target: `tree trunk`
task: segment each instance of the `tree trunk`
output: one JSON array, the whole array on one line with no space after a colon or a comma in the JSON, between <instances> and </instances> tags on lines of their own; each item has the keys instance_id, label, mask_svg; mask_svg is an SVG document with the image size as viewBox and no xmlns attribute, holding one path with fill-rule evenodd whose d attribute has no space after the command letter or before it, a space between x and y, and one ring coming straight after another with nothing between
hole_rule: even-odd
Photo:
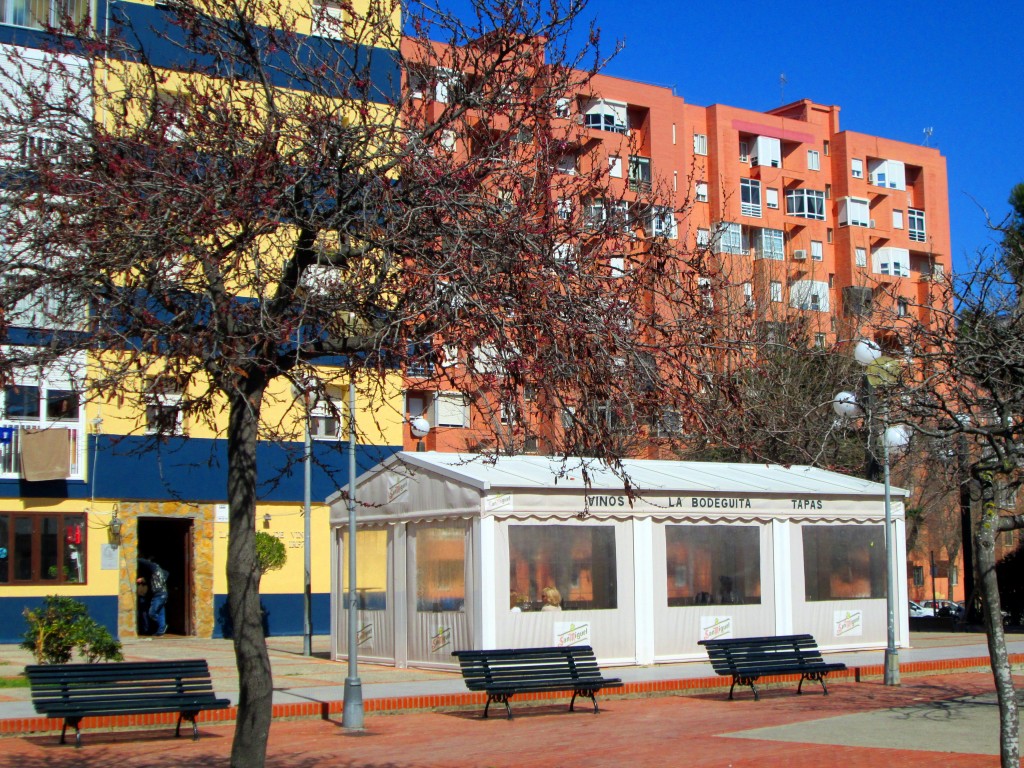
<instances>
[{"instance_id":1,"label":"tree trunk","mask_svg":"<svg viewBox=\"0 0 1024 768\"><path fill-rule=\"evenodd\" d=\"M256 559L255 530L258 422L264 385L246 380L239 385L243 390L230 393L228 439L228 498L230 511L227 568L228 601L239 680L238 712L230 762L232 768L264 768L272 711L272 675L264 635L259 591L260 573Z\"/></svg>"},{"instance_id":2,"label":"tree trunk","mask_svg":"<svg viewBox=\"0 0 1024 768\"><path fill-rule=\"evenodd\" d=\"M1000 752L1002 768L1019 768L1019 714L1004 635L996 569L995 546L998 533L999 513L994 498L994 486L990 473L979 473L982 503L982 517L975 536L975 554L977 563L979 586L983 601L983 618L985 624L991 665L998 699L1000 718Z\"/></svg>"}]
</instances>

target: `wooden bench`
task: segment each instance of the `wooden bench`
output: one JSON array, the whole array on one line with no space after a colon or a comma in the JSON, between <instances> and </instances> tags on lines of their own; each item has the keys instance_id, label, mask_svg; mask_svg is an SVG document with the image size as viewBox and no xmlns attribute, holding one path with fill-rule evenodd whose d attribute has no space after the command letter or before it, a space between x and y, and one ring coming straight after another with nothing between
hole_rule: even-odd
<instances>
[{"instance_id":1,"label":"wooden bench","mask_svg":"<svg viewBox=\"0 0 1024 768\"><path fill-rule=\"evenodd\" d=\"M572 646L516 649L454 651L452 655L458 658L467 687L472 691L486 692L488 697L483 716L487 717L490 704L497 701L505 705L508 718L512 717L509 699L518 693L560 691L573 692L569 710L573 712L576 696L581 695L592 699L595 714L599 710L595 694L603 688L623 686L620 679L603 677L591 646Z\"/></svg>"},{"instance_id":2,"label":"wooden bench","mask_svg":"<svg viewBox=\"0 0 1024 768\"><path fill-rule=\"evenodd\" d=\"M750 686L757 701L760 695L754 683L762 676L797 674L801 676L797 694L802 693L803 680L817 680L822 686L824 694L828 694L825 678L829 672L845 670L846 664L824 662L813 636L807 634L783 636L738 638L700 641L700 645L704 645L716 674L733 677L728 699L733 700L733 690L737 684Z\"/></svg>"},{"instance_id":3,"label":"wooden bench","mask_svg":"<svg viewBox=\"0 0 1024 768\"><path fill-rule=\"evenodd\" d=\"M65 719L60 741L64 744L67 726L71 725L76 730L76 746L81 746L80 722L84 717L175 712L179 714L175 735L179 736L182 719L192 721L193 739L198 740L197 716L200 711L228 707L229 700L216 698L206 660L164 661L31 665L26 667L26 673L31 685L32 700L37 712L45 716Z\"/></svg>"}]
</instances>

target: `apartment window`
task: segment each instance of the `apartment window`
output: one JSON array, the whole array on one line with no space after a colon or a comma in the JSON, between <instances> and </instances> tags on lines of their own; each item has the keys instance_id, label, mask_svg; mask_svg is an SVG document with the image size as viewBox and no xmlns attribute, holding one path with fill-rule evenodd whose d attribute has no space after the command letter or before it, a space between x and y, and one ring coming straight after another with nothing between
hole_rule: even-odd
<instances>
[{"instance_id":1,"label":"apartment window","mask_svg":"<svg viewBox=\"0 0 1024 768\"><path fill-rule=\"evenodd\" d=\"M807 156L808 170L816 171L820 170L820 156L818 150L807 150Z\"/></svg>"},{"instance_id":2,"label":"apartment window","mask_svg":"<svg viewBox=\"0 0 1024 768\"><path fill-rule=\"evenodd\" d=\"M50 585L86 583L87 528L85 514L60 514L45 512L19 514L0 514L0 584L17 585L41 584Z\"/></svg>"},{"instance_id":3,"label":"apartment window","mask_svg":"<svg viewBox=\"0 0 1024 768\"><path fill-rule=\"evenodd\" d=\"M435 393L434 410L435 421L438 427L449 427L464 428L469 426L470 418L468 401L464 393L446 391Z\"/></svg>"},{"instance_id":4,"label":"apartment window","mask_svg":"<svg viewBox=\"0 0 1024 768\"><path fill-rule=\"evenodd\" d=\"M608 158L609 166L609 176L615 178L622 178L623 174L623 169L622 158L618 156L611 156Z\"/></svg>"},{"instance_id":5,"label":"apartment window","mask_svg":"<svg viewBox=\"0 0 1024 768\"><path fill-rule=\"evenodd\" d=\"M911 208L908 211L908 223L909 237L911 241L920 242L925 242L926 238L925 211Z\"/></svg>"},{"instance_id":6,"label":"apartment window","mask_svg":"<svg viewBox=\"0 0 1024 768\"><path fill-rule=\"evenodd\" d=\"M558 219L564 221L570 220L572 216L572 201L567 199L559 199L556 204L556 211Z\"/></svg>"},{"instance_id":7,"label":"apartment window","mask_svg":"<svg viewBox=\"0 0 1024 768\"><path fill-rule=\"evenodd\" d=\"M826 334L822 333L816 333L814 339L814 345L816 349L820 350L824 350L826 347Z\"/></svg>"},{"instance_id":8,"label":"apartment window","mask_svg":"<svg viewBox=\"0 0 1024 768\"><path fill-rule=\"evenodd\" d=\"M44 386L11 384L3 387L3 416L6 420L26 422L40 422L44 423L70 421L78 422L79 416L79 397L73 389Z\"/></svg>"},{"instance_id":9,"label":"apartment window","mask_svg":"<svg viewBox=\"0 0 1024 768\"><path fill-rule=\"evenodd\" d=\"M574 155L566 154L558 157L555 170L559 173L570 175L574 175L576 171L576 159Z\"/></svg>"},{"instance_id":10,"label":"apartment window","mask_svg":"<svg viewBox=\"0 0 1024 768\"><path fill-rule=\"evenodd\" d=\"M959 585L959 566L951 565L949 569L949 583L951 586L955 586Z\"/></svg>"},{"instance_id":11,"label":"apartment window","mask_svg":"<svg viewBox=\"0 0 1024 768\"><path fill-rule=\"evenodd\" d=\"M693 136L693 150L695 155L707 156L708 152L708 146L707 135L695 133Z\"/></svg>"},{"instance_id":12,"label":"apartment window","mask_svg":"<svg viewBox=\"0 0 1024 768\"><path fill-rule=\"evenodd\" d=\"M554 114L555 117L565 119L571 117L571 105L572 101L570 97L560 97L556 99Z\"/></svg>"},{"instance_id":13,"label":"apartment window","mask_svg":"<svg viewBox=\"0 0 1024 768\"><path fill-rule=\"evenodd\" d=\"M815 261L823 261L823 242L811 240L810 245L811 258Z\"/></svg>"},{"instance_id":14,"label":"apartment window","mask_svg":"<svg viewBox=\"0 0 1024 768\"><path fill-rule=\"evenodd\" d=\"M904 298L899 298L897 302L897 311L899 317L907 317L909 314L909 302Z\"/></svg>"},{"instance_id":15,"label":"apartment window","mask_svg":"<svg viewBox=\"0 0 1024 768\"><path fill-rule=\"evenodd\" d=\"M880 247L872 250L873 269L876 273L900 277L910 277L909 260L909 250L895 247Z\"/></svg>"},{"instance_id":16,"label":"apartment window","mask_svg":"<svg viewBox=\"0 0 1024 768\"><path fill-rule=\"evenodd\" d=\"M674 211L670 208L656 206L651 209L650 218L650 233L654 236L661 236L673 239L677 237L677 223L674 215Z\"/></svg>"},{"instance_id":17,"label":"apartment window","mask_svg":"<svg viewBox=\"0 0 1024 768\"><path fill-rule=\"evenodd\" d=\"M667 606L761 604L761 587L760 528L755 525L687 525L666 525L665 532L667 556Z\"/></svg>"},{"instance_id":18,"label":"apartment window","mask_svg":"<svg viewBox=\"0 0 1024 768\"><path fill-rule=\"evenodd\" d=\"M851 174L853 178L862 179L864 176L864 165L862 159L852 158L851 161Z\"/></svg>"},{"instance_id":19,"label":"apartment window","mask_svg":"<svg viewBox=\"0 0 1024 768\"><path fill-rule=\"evenodd\" d=\"M761 192L760 181L753 179L741 178L741 214L746 216L757 217L761 217Z\"/></svg>"},{"instance_id":20,"label":"apartment window","mask_svg":"<svg viewBox=\"0 0 1024 768\"><path fill-rule=\"evenodd\" d=\"M696 244L698 248L705 248L709 246L711 242L711 234L709 229L703 228L698 228L696 234Z\"/></svg>"},{"instance_id":21,"label":"apartment window","mask_svg":"<svg viewBox=\"0 0 1024 768\"><path fill-rule=\"evenodd\" d=\"M90 0L3 0L0 4L0 23L36 29L44 29L50 27L59 28L67 20L76 25L80 25L90 13Z\"/></svg>"},{"instance_id":22,"label":"apartment window","mask_svg":"<svg viewBox=\"0 0 1024 768\"><path fill-rule=\"evenodd\" d=\"M805 600L810 601L830 601L835 600L884 598L886 575L885 568L884 529L882 525L803 525L802 529L805 584Z\"/></svg>"},{"instance_id":23,"label":"apartment window","mask_svg":"<svg viewBox=\"0 0 1024 768\"><path fill-rule=\"evenodd\" d=\"M774 260L784 260L784 234L782 230L771 229L767 228L760 228L755 235L755 246L757 249L758 257Z\"/></svg>"},{"instance_id":24,"label":"apartment window","mask_svg":"<svg viewBox=\"0 0 1024 768\"><path fill-rule=\"evenodd\" d=\"M840 226L851 226L870 227L870 209L868 200L850 197L844 197L839 200L839 209L838 214Z\"/></svg>"},{"instance_id":25,"label":"apartment window","mask_svg":"<svg viewBox=\"0 0 1024 768\"><path fill-rule=\"evenodd\" d=\"M592 200L584 203L583 210L584 225L589 228L594 229L598 228L604 224L606 217L606 209L603 200Z\"/></svg>"},{"instance_id":26,"label":"apartment window","mask_svg":"<svg viewBox=\"0 0 1024 768\"><path fill-rule=\"evenodd\" d=\"M629 161L629 188L634 191L647 192L651 191L651 183L652 179L651 170L651 159L647 157L634 156L630 156Z\"/></svg>"},{"instance_id":27,"label":"apartment window","mask_svg":"<svg viewBox=\"0 0 1024 768\"><path fill-rule=\"evenodd\" d=\"M915 587L923 587L925 583L925 570L923 566L916 566L912 566L912 573L913 583Z\"/></svg>"},{"instance_id":28,"label":"apartment window","mask_svg":"<svg viewBox=\"0 0 1024 768\"><path fill-rule=\"evenodd\" d=\"M789 215L824 221L826 217L825 210L825 197L822 191L807 189L794 189L786 191L786 201L787 205L786 212Z\"/></svg>"},{"instance_id":29,"label":"apartment window","mask_svg":"<svg viewBox=\"0 0 1024 768\"><path fill-rule=\"evenodd\" d=\"M781 141L776 138L761 136L757 136L754 147L754 153L751 157L751 163L758 166L781 167Z\"/></svg>"},{"instance_id":30,"label":"apartment window","mask_svg":"<svg viewBox=\"0 0 1024 768\"><path fill-rule=\"evenodd\" d=\"M183 435L183 412L181 407L182 389L177 383L160 380L151 383L145 397L146 434L175 435Z\"/></svg>"},{"instance_id":31,"label":"apartment window","mask_svg":"<svg viewBox=\"0 0 1024 768\"><path fill-rule=\"evenodd\" d=\"M832 184L826 184L824 190L824 195L826 199L831 199L832 195Z\"/></svg>"},{"instance_id":32,"label":"apartment window","mask_svg":"<svg viewBox=\"0 0 1024 768\"><path fill-rule=\"evenodd\" d=\"M610 276L614 278L622 277L625 273L625 257L621 255L613 255L608 258L608 264Z\"/></svg>"},{"instance_id":33,"label":"apartment window","mask_svg":"<svg viewBox=\"0 0 1024 768\"><path fill-rule=\"evenodd\" d=\"M695 196L697 202L708 202L709 198L708 185L707 181L697 181L695 185Z\"/></svg>"},{"instance_id":34,"label":"apartment window","mask_svg":"<svg viewBox=\"0 0 1024 768\"><path fill-rule=\"evenodd\" d=\"M825 156L830 156L830 142L827 140L823 140L823 151Z\"/></svg>"},{"instance_id":35,"label":"apartment window","mask_svg":"<svg viewBox=\"0 0 1024 768\"><path fill-rule=\"evenodd\" d=\"M742 285L743 291L744 303L745 307L750 308L754 307L753 288L752 282L744 282Z\"/></svg>"},{"instance_id":36,"label":"apartment window","mask_svg":"<svg viewBox=\"0 0 1024 768\"><path fill-rule=\"evenodd\" d=\"M457 145L457 135L454 131L448 130L444 130L441 134L439 143L442 148L443 149L448 152L454 151Z\"/></svg>"},{"instance_id":37,"label":"apartment window","mask_svg":"<svg viewBox=\"0 0 1024 768\"><path fill-rule=\"evenodd\" d=\"M714 299L712 293L712 285L710 277L698 277L698 292L704 307L708 309L713 309L714 305Z\"/></svg>"},{"instance_id":38,"label":"apartment window","mask_svg":"<svg viewBox=\"0 0 1024 768\"><path fill-rule=\"evenodd\" d=\"M905 164L900 161L869 158L868 167L868 178L871 185L893 189L906 190L905 173Z\"/></svg>"},{"instance_id":39,"label":"apartment window","mask_svg":"<svg viewBox=\"0 0 1024 768\"><path fill-rule=\"evenodd\" d=\"M775 188L766 188L765 193L765 203L768 208L773 209L779 209L779 190Z\"/></svg>"},{"instance_id":40,"label":"apartment window","mask_svg":"<svg viewBox=\"0 0 1024 768\"><path fill-rule=\"evenodd\" d=\"M344 6L341 0L312 0L312 34L325 37L341 37L343 32L344 14Z\"/></svg>"},{"instance_id":41,"label":"apartment window","mask_svg":"<svg viewBox=\"0 0 1024 768\"><path fill-rule=\"evenodd\" d=\"M738 254L743 254L748 251L744 248L742 227L739 223L723 222L719 227L716 237L717 246L714 250L719 253Z\"/></svg>"},{"instance_id":42,"label":"apartment window","mask_svg":"<svg viewBox=\"0 0 1024 768\"><path fill-rule=\"evenodd\" d=\"M824 281L801 280L793 283L790 289L790 306L797 309L820 312L828 312L830 308L828 283Z\"/></svg>"},{"instance_id":43,"label":"apartment window","mask_svg":"<svg viewBox=\"0 0 1024 768\"><path fill-rule=\"evenodd\" d=\"M627 119L627 106L623 103L607 101L602 99L598 99L590 102L586 107L584 121L587 128L623 134L628 132Z\"/></svg>"},{"instance_id":44,"label":"apartment window","mask_svg":"<svg viewBox=\"0 0 1024 768\"><path fill-rule=\"evenodd\" d=\"M739 141L739 160L743 163L749 163L750 157L749 142L745 141Z\"/></svg>"},{"instance_id":45,"label":"apartment window","mask_svg":"<svg viewBox=\"0 0 1024 768\"><path fill-rule=\"evenodd\" d=\"M898 209L894 209L892 213L892 225L894 229L900 229L900 230L904 228L904 216L903 211Z\"/></svg>"},{"instance_id":46,"label":"apartment window","mask_svg":"<svg viewBox=\"0 0 1024 768\"><path fill-rule=\"evenodd\" d=\"M866 248L860 247L855 247L855 262L856 266L861 267L867 267L867 253Z\"/></svg>"},{"instance_id":47,"label":"apartment window","mask_svg":"<svg viewBox=\"0 0 1024 768\"><path fill-rule=\"evenodd\" d=\"M783 284L779 281L771 281L769 287L769 293L771 302L775 303L779 303L783 301Z\"/></svg>"}]
</instances>

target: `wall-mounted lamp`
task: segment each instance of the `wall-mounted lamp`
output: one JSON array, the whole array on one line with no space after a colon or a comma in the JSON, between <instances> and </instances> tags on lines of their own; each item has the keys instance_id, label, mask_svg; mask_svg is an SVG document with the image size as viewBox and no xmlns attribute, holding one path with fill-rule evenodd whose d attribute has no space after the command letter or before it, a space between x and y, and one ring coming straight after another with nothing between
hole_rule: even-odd
<instances>
[{"instance_id":1,"label":"wall-mounted lamp","mask_svg":"<svg viewBox=\"0 0 1024 768\"><path fill-rule=\"evenodd\" d=\"M270 527L272 517L270 513L265 513L263 517L263 525L265 529L269 529Z\"/></svg>"},{"instance_id":2,"label":"wall-mounted lamp","mask_svg":"<svg viewBox=\"0 0 1024 768\"><path fill-rule=\"evenodd\" d=\"M119 544L122 530L123 523L118 516L116 508L113 512L109 525L109 529L110 535L115 544Z\"/></svg>"}]
</instances>

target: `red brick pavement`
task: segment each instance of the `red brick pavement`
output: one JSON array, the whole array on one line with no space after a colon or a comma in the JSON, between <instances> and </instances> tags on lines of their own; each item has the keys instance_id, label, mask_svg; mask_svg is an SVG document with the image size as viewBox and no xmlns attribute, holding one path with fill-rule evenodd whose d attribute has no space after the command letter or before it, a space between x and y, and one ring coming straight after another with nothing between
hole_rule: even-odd
<instances>
[{"instance_id":1,"label":"red brick pavement","mask_svg":"<svg viewBox=\"0 0 1024 768\"><path fill-rule=\"evenodd\" d=\"M366 715L366 731L352 735L340 729L340 718L274 721L271 732L267 763L274 768L434 768L469 768L511 766L519 768L653 766L725 768L839 766L846 768L934 768L936 764L965 768L999 766L997 756L825 745L728 737L728 733L992 692L992 676L984 672L905 678L901 687L887 688L879 682L835 682L827 699L813 688L803 696L794 696L792 687L767 689L757 703L746 692L730 703L722 693L641 698L601 698L602 713L595 716L584 706L569 714L564 702L515 707L512 722L498 716L482 721L479 710ZM173 738L173 729L119 731L85 730L82 749L58 744L54 735L5 738L0 743L0 765L21 768L60 768L73 766L104 768L201 766L208 768L227 766L233 731L231 725L202 725L200 742Z\"/></svg>"}]
</instances>

